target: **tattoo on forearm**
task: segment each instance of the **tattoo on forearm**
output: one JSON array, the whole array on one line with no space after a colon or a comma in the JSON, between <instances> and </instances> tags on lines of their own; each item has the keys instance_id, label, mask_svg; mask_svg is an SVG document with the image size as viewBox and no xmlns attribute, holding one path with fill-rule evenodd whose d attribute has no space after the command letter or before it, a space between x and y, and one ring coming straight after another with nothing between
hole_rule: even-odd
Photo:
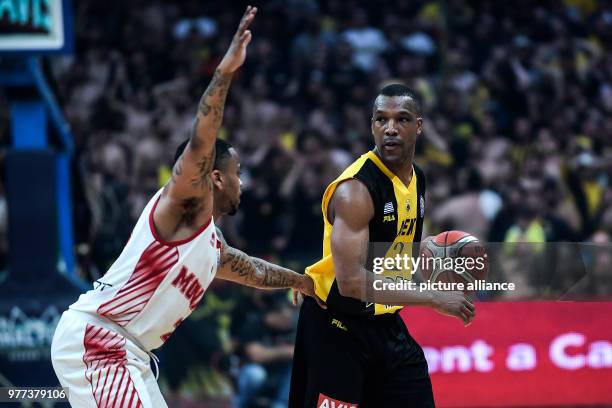
<instances>
[{"instance_id":1,"label":"tattoo on forearm","mask_svg":"<svg viewBox=\"0 0 612 408\"><path fill-rule=\"evenodd\" d=\"M250 258L262 275L262 286L273 288L280 288L293 287L298 281L298 276L295 274L285 269L256 258Z\"/></svg>"},{"instance_id":2,"label":"tattoo on forearm","mask_svg":"<svg viewBox=\"0 0 612 408\"><path fill-rule=\"evenodd\" d=\"M231 76L223 76L216 70L210 83L200 100L198 107L198 113L205 117L207 117L212 114L212 127L216 129L220 126L224 110L225 102L231 80ZM194 132L192 139L197 139L197 132ZM216 95L217 99L213 101L209 101L209 98L214 97Z\"/></svg>"},{"instance_id":3,"label":"tattoo on forearm","mask_svg":"<svg viewBox=\"0 0 612 408\"><path fill-rule=\"evenodd\" d=\"M294 272L273 264L267 262L257 258L253 258L238 250L233 249L227 255L225 260L222 263L222 267L230 262L230 267L231 271L243 279L245 284L253 286L271 288L286 288L293 287L298 283L300 276Z\"/></svg>"},{"instance_id":4,"label":"tattoo on forearm","mask_svg":"<svg viewBox=\"0 0 612 408\"><path fill-rule=\"evenodd\" d=\"M221 75L217 69L214 74L208 87L202 96L198 105L198 113L195 119L190 140L191 147L197 150L202 146L203 140L199 133L201 118L209 118L210 122L202 123L202 126L216 133L221 124L225 102L231 81L231 77L226 75ZM191 179L190 183L193 188L206 189L212 188L212 182L210 176L214 163L215 155L214 147L199 157L196 163L198 170L198 174ZM182 172L182 166L175 165L172 179Z\"/></svg>"}]
</instances>

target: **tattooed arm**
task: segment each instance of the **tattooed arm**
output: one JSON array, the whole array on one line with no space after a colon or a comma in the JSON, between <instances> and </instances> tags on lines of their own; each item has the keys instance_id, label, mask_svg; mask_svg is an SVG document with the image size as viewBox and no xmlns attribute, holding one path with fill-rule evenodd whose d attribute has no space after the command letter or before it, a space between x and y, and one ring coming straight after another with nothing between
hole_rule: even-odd
<instances>
[{"instance_id":1,"label":"tattooed arm","mask_svg":"<svg viewBox=\"0 0 612 408\"><path fill-rule=\"evenodd\" d=\"M311 279L306 275L302 275L290 270L263 260L258 258L252 257L237 249L230 247L224 246L220 264L216 276L221 279L228 280L245 285L263 289L286 288L292 288L301 289L305 287Z\"/></svg>"},{"instance_id":2,"label":"tattooed arm","mask_svg":"<svg viewBox=\"0 0 612 408\"><path fill-rule=\"evenodd\" d=\"M225 102L233 73L243 64L246 56L246 48L251 39L251 33L248 29L256 14L257 8L248 6L242 18L228 50L216 70L211 81L200 100L190 139L182 155L177 161L173 169L171 180L167 187L167 192L173 199L182 200L203 196L211 191L210 173L214 162L214 151L215 139L222 120Z\"/></svg>"},{"instance_id":3,"label":"tattooed arm","mask_svg":"<svg viewBox=\"0 0 612 408\"><path fill-rule=\"evenodd\" d=\"M215 277L244 285L264 289L269 289L292 288L300 292L304 295L313 297L321 307L326 308L324 302L316 296L314 288L314 283L309 275L303 275L261 259L249 256L245 253L226 244L222 234L218 231L218 235L222 242L221 261Z\"/></svg>"}]
</instances>

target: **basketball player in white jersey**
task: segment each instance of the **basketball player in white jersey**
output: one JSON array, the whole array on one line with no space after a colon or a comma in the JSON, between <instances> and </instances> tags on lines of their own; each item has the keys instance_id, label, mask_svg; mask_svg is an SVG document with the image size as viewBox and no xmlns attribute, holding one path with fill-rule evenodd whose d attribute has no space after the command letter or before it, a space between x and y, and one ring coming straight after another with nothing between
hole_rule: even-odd
<instances>
[{"instance_id":1,"label":"basketball player in white jersey","mask_svg":"<svg viewBox=\"0 0 612 408\"><path fill-rule=\"evenodd\" d=\"M80 408L95 407L166 407L150 365L151 351L161 346L184 319L195 309L215 275L223 278L258 287L295 288L307 295L314 295L312 282L308 277L249 256L221 243L213 221L213 185L218 182L218 175L212 174L215 152L215 139L222 120L224 105L232 75L243 63L251 36L248 27L258 10L249 5L228 50L200 101L191 137L173 169L171 180L153 196L137 222L130 238L119 257L93 289L84 294L62 315L52 342L51 354L53 366L62 386L69 388L69 400L72 406Z\"/></svg>"}]
</instances>

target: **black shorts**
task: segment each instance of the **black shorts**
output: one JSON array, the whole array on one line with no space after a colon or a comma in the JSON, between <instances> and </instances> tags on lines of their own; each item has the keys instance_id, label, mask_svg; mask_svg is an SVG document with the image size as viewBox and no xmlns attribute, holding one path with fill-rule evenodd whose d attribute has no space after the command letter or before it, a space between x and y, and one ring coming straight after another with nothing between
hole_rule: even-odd
<instances>
[{"instance_id":1,"label":"black shorts","mask_svg":"<svg viewBox=\"0 0 612 408\"><path fill-rule=\"evenodd\" d=\"M322 309L312 299L307 298L300 309L292 373L289 408L337 407L380 408L435 407L433 393L427 365L422 349L410 335L398 313L372 317L342 315Z\"/></svg>"}]
</instances>

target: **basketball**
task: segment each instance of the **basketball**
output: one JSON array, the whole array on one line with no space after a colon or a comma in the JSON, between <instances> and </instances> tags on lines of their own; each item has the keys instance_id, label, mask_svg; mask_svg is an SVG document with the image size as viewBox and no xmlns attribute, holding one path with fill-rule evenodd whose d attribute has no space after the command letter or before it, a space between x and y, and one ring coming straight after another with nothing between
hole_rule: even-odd
<instances>
[{"instance_id":1,"label":"basketball","mask_svg":"<svg viewBox=\"0 0 612 408\"><path fill-rule=\"evenodd\" d=\"M488 272L488 258L486 250L478 238L466 232L453 230L443 232L430 239L425 240L421 249L421 274L425 281L458 283L463 282L467 293L467 284L479 280L485 280Z\"/></svg>"}]
</instances>

